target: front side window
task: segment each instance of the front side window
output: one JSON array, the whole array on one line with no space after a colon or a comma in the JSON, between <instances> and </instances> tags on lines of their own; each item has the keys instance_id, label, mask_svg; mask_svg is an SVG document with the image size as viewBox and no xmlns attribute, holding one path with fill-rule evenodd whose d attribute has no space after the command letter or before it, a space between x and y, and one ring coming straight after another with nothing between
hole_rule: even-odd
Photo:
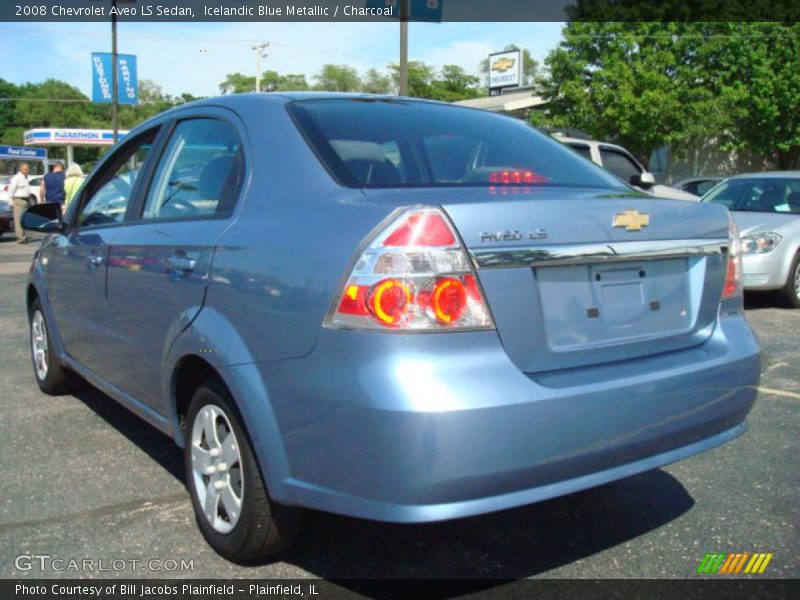
<instances>
[{"instance_id":1,"label":"front side window","mask_svg":"<svg viewBox=\"0 0 800 600\"><path fill-rule=\"evenodd\" d=\"M599 147L602 162L604 167L628 183L632 182L632 177L640 175L641 170L631 157L620 151L607 148Z\"/></svg>"},{"instance_id":2,"label":"front side window","mask_svg":"<svg viewBox=\"0 0 800 600\"><path fill-rule=\"evenodd\" d=\"M158 129L153 129L124 146L91 184L89 190L78 217L78 226L83 227L114 224L122 222L129 203L134 186L139 173L150 152Z\"/></svg>"},{"instance_id":3,"label":"front side window","mask_svg":"<svg viewBox=\"0 0 800 600\"><path fill-rule=\"evenodd\" d=\"M242 178L242 148L237 135L229 125L216 119L198 118L182 121L176 126L161 157L151 186L148 192L142 216L143 219L165 219L198 218L229 215L238 196Z\"/></svg>"},{"instance_id":4,"label":"front side window","mask_svg":"<svg viewBox=\"0 0 800 600\"><path fill-rule=\"evenodd\" d=\"M800 184L797 180L773 178L763 178L759 179L740 179L730 180L719 185L706 196L702 201L725 205L731 211L800 214Z\"/></svg>"},{"instance_id":5,"label":"front side window","mask_svg":"<svg viewBox=\"0 0 800 600\"><path fill-rule=\"evenodd\" d=\"M289 103L287 107L297 126L322 163L339 182L350 187L376 188L493 186L497 184L548 185L586 187L620 190L624 189L616 179L598 167L587 164L561 143L518 120L478 110L404 99L335 98L300 100Z\"/></svg>"}]
</instances>

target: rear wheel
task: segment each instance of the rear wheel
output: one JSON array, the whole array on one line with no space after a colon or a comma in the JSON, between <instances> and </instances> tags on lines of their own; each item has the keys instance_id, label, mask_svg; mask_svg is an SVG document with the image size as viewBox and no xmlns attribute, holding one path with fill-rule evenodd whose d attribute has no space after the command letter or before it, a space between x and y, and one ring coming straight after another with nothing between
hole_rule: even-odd
<instances>
[{"instance_id":1,"label":"rear wheel","mask_svg":"<svg viewBox=\"0 0 800 600\"><path fill-rule=\"evenodd\" d=\"M50 395L65 395L72 389L73 377L71 373L61 365L51 350L51 338L47 322L39 300L37 298L33 303L30 314L30 335L32 360L37 383L43 392Z\"/></svg>"},{"instance_id":2,"label":"rear wheel","mask_svg":"<svg viewBox=\"0 0 800 600\"><path fill-rule=\"evenodd\" d=\"M800 252L795 257L790 270L786 284L781 292L782 295L791 308L800 308Z\"/></svg>"},{"instance_id":3,"label":"rear wheel","mask_svg":"<svg viewBox=\"0 0 800 600\"><path fill-rule=\"evenodd\" d=\"M298 528L301 514L301 510L276 504L270 499L239 415L227 390L215 381L202 385L194 394L188 410L184 457L187 482L198 525L205 539L220 555L234 562L246 562L272 555L287 547L292 541Z\"/></svg>"}]
</instances>

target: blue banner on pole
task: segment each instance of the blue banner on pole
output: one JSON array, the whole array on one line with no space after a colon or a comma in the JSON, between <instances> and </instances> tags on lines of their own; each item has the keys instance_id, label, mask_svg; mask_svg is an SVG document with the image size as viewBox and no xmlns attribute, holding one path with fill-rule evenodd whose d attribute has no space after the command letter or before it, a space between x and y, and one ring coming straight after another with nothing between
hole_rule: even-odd
<instances>
[{"instance_id":1,"label":"blue banner on pole","mask_svg":"<svg viewBox=\"0 0 800 600\"><path fill-rule=\"evenodd\" d=\"M107 103L112 103L112 54L93 52L92 57L92 102ZM136 55L117 54L118 86L118 103L123 104L135 105L138 101L138 79Z\"/></svg>"},{"instance_id":2,"label":"blue banner on pole","mask_svg":"<svg viewBox=\"0 0 800 600\"><path fill-rule=\"evenodd\" d=\"M408 21L416 21L441 22L442 18L443 4L444 0L407 0L409 4L409 12ZM402 10L402 0L366 0L366 8L392 8L392 18L400 19Z\"/></svg>"}]
</instances>

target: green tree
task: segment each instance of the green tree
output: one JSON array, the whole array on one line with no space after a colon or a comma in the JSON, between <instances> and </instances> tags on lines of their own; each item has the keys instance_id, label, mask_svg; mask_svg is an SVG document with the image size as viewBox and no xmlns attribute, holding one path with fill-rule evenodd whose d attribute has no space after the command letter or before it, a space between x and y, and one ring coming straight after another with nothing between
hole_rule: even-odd
<instances>
[{"instance_id":1,"label":"green tree","mask_svg":"<svg viewBox=\"0 0 800 600\"><path fill-rule=\"evenodd\" d=\"M361 90L361 81L357 71L353 68L345 65L325 64L315 78L317 82L313 89L327 91L350 92L356 92Z\"/></svg>"},{"instance_id":2,"label":"green tree","mask_svg":"<svg viewBox=\"0 0 800 600\"><path fill-rule=\"evenodd\" d=\"M220 94L230 94L251 92L255 91L255 76L249 76L239 73L229 73L223 82L219 84Z\"/></svg>"},{"instance_id":3,"label":"green tree","mask_svg":"<svg viewBox=\"0 0 800 600\"><path fill-rule=\"evenodd\" d=\"M539 64L532 56L528 49L522 49L522 86L533 86L538 82L539 72ZM489 69L489 57L480 62L480 71L482 75L484 86L488 87ZM520 50L520 47L514 44L508 44L503 50L503 52L516 50Z\"/></svg>"},{"instance_id":4,"label":"green tree","mask_svg":"<svg viewBox=\"0 0 800 600\"><path fill-rule=\"evenodd\" d=\"M366 93L379 94L389 94L392 90L392 79L390 75L384 74L373 68L370 68L365 74L362 80L362 91Z\"/></svg>"},{"instance_id":5,"label":"green tree","mask_svg":"<svg viewBox=\"0 0 800 600\"><path fill-rule=\"evenodd\" d=\"M549 75L543 84L543 94L548 102L549 118L555 125L582 128L595 137L618 141L646 161L653 149L670 144L679 153L691 139L711 137L726 143L727 147L750 150L771 158L781 169L796 165L800 159L800 114L786 107L795 107L800 99L800 67L796 58L800 49L800 26L796 24L760 23L611 23L571 22L565 26L563 43L546 58Z\"/></svg>"},{"instance_id":6,"label":"green tree","mask_svg":"<svg viewBox=\"0 0 800 600\"><path fill-rule=\"evenodd\" d=\"M262 91L270 92L275 91L300 91L309 89L309 85L306 80L305 75L301 74L294 74L282 75L275 71L269 70L262 75L261 86Z\"/></svg>"},{"instance_id":7,"label":"green tree","mask_svg":"<svg viewBox=\"0 0 800 600\"><path fill-rule=\"evenodd\" d=\"M431 95L431 84L436 75L435 69L421 61L409 61L408 66L408 96L412 97L429 98ZM395 89L399 89L399 65L395 64L390 64L389 69L390 75Z\"/></svg>"},{"instance_id":8,"label":"green tree","mask_svg":"<svg viewBox=\"0 0 800 600\"><path fill-rule=\"evenodd\" d=\"M752 23L729 23L722 26L728 30L727 37L711 40L704 48L704 58L708 65L708 71L715 74L715 88L721 100L721 111L730 117L722 136L727 142L726 147L750 151L763 156L772 157L777 167L784 170L800 168L800 94L800 24Z\"/></svg>"},{"instance_id":9,"label":"green tree","mask_svg":"<svg viewBox=\"0 0 800 600\"><path fill-rule=\"evenodd\" d=\"M597 138L615 140L631 150L641 159L646 160L652 151L664 145L685 142L695 136L709 135L719 130L722 123L717 96L697 47L705 37L702 23L571 23L565 25L562 44L545 58L550 76L542 82L542 94L548 102L550 116L556 126L581 128Z\"/></svg>"}]
</instances>

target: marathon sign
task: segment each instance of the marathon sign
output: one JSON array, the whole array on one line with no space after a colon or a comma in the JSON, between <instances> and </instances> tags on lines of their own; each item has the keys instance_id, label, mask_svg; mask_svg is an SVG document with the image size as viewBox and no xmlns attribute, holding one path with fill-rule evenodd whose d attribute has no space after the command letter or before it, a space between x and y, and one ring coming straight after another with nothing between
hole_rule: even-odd
<instances>
[{"instance_id":1,"label":"marathon sign","mask_svg":"<svg viewBox=\"0 0 800 600\"><path fill-rule=\"evenodd\" d=\"M24 145L66 145L89 146L109 146L114 144L114 135L112 130L96 129L79 129L44 128L24 131ZM128 132L120 131L119 138L123 137Z\"/></svg>"}]
</instances>

